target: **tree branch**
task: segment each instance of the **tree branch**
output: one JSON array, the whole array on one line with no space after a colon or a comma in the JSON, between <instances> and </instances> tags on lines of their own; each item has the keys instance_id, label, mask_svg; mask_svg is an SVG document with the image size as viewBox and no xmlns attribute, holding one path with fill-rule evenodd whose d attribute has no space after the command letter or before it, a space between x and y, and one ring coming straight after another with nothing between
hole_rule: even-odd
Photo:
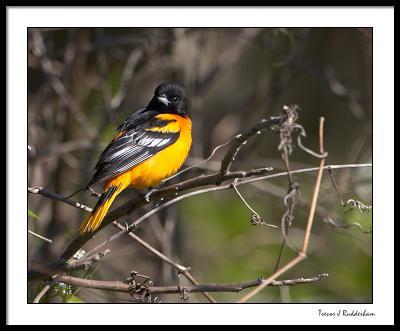
<instances>
[{"instance_id":1,"label":"tree branch","mask_svg":"<svg viewBox=\"0 0 400 331\"><path fill-rule=\"evenodd\" d=\"M35 194L39 194L53 200L57 200L63 202L76 208L82 209L87 212L91 212L93 208L91 208L79 203L72 200L64 197L57 193L51 192L46 189L42 187L29 187L28 189L28 193Z\"/></svg>"},{"instance_id":2,"label":"tree branch","mask_svg":"<svg viewBox=\"0 0 400 331\"><path fill-rule=\"evenodd\" d=\"M150 286L148 290L150 294L166 294L181 293L183 287L190 292L194 293L199 292L239 292L247 288L259 286L262 282L262 278L258 278L258 279L241 283L225 284L203 284L179 286ZM124 281L109 281L86 279L64 275L57 275L57 281L75 286L89 288L120 292L129 292L130 284ZM312 283L329 278L328 274L323 273L316 276L308 278L302 278L283 280L273 280L268 285L273 287L286 286L294 286L300 284ZM40 273L49 275L49 276L53 275L57 272L37 264L36 264L31 268Z\"/></svg>"},{"instance_id":3,"label":"tree branch","mask_svg":"<svg viewBox=\"0 0 400 331\"><path fill-rule=\"evenodd\" d=\"M81 259L76 260L68 263L65 269L67 271L79 270L80 269L86 270L90 269L92 265L98 262L111 251L110 249L106 249L104 252L100 252L87 257L87 258L81 260Z\"/></svg>"}]
</instances>

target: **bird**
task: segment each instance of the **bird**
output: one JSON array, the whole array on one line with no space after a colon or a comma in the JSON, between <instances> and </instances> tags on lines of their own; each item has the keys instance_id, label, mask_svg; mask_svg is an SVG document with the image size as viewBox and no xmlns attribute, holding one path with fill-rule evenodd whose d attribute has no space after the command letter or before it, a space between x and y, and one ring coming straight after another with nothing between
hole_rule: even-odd
<instances>
[{"instance_id":1,"label":"bird","mask_svg":"<svg viewBox=\"0 0 400 331\"><path fill-rule=\"evenodd\" d=\"M92 212L84 219L79 228L80 235L95 232L99 227L117 195L127 188L132 187L139 190L148 189L147 200L154 187L158 185L165 179L175 174L184 163L189 153L192 142L192 122L188 114L188 100L185 89L181 85L174 83L162 83L157 86L151 99L146 107L131 114L117 129L115 136L101 154L94 169L94 173L85 189L92 190L91 186L99 182L103 182L102 192Z\"/></svg>"}]
</instances>

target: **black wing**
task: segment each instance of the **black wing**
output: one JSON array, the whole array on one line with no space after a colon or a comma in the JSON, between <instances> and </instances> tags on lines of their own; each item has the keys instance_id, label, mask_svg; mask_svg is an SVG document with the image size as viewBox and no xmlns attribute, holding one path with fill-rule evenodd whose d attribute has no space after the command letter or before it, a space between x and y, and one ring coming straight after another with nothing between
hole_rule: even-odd
<instances>
[{"instance_id":1,"label":"black wing","mask_svg":"<svg viewBox=\"0 0 400 331\"><path fill-rule=\"evenodd\" d=\"M100 181L107 180L130 169L146 160L177 141L179 137L179 132L164 132L146 131L146 129L154 127L161 127L168 124L171 121L162 121L153 118L156 113L150 111L144 112L142 110L130 116L117 130L122 133L108 145L101 155L95 167L96 171L88 186Z\"/></svg>"}]
</instances>

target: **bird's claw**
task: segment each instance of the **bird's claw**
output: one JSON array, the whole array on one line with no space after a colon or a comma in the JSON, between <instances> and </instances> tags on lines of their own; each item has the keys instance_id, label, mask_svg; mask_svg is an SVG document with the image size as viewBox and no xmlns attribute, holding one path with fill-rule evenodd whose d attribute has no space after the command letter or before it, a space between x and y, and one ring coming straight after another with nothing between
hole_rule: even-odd
<instances>
[{"instance_id":1,"label":"bird's claw","mask_svg":"<svg viewBox=\"0 0 400 331\"><path fill-rule=\"evenodd\" d=\"M93 196L98 198L102 195L96 192L90 187L87 188L91 191L91 196Z\"/></svg>"}]
</instances>

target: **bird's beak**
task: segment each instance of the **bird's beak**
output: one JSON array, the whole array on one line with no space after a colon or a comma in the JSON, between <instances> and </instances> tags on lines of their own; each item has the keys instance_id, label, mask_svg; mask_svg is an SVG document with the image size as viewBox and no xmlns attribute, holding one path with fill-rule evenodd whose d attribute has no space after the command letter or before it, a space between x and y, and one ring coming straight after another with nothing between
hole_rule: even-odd
<instances>
[{"instance_id":1,"label":"bird's beak","mask_svg":"<svg viewBox=\"0 0 400 331\"><path fill-rule=\"evenodd\" d=\"M170 102L167 98L167 97L163 95L159 97L157 97L160 102L161 102L166 106L168 106Z\"/></svg>"}]
</instances>

